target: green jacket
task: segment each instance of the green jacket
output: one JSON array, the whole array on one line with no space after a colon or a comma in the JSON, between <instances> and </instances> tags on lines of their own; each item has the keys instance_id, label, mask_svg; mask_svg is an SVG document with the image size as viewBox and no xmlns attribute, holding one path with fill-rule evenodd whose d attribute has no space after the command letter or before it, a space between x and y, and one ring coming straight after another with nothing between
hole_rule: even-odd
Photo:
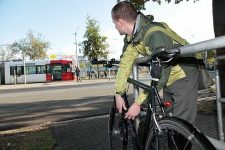
<instances>
[{"instance_id":1,"label":"green jacket","mask_svg":"<svg viewBox=\"0 0 225 150\"><path fill-rule=\"evenodd\" d=\"M127 79L131 73L134 60L139 57L140 54L144 56L150 55L153 50L159 47L164 46L168 48L172 48L182 46L180 44L164 33L160 31L156 31L148 35L145 35L149 29L155 26L160 26L164 28L163 24L153 22L153 16L146 16L140 13L137 18L133 36L131 37L127 35L125 36L124 41L123 53L121 56L119 67L116 77L115 92L121 95L125 93L126 89ZM175 81L181 78L183 78L192 74L198 70L196 63L181 63L173 66L163 67L161 76L157 87L160 91L165 85L169 86ZM140 104L147 98L148 94L144 92L142 92L135 101L138 104ZM194 57L194 55L188 55L187 57Z\"/></svg>"}]
</instances>

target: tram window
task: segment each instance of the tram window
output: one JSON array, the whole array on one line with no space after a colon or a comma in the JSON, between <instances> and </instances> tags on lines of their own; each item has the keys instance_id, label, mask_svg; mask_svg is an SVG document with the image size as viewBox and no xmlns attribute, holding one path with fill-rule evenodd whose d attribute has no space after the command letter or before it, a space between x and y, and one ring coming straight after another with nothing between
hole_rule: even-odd
<instances>
[{"instance_id":1,"label":"tram window","mask_svg":"<svg viewBox=\"0 0 225 150\"><path fill-rule=\"evenodd\" d=\"M23 68L25 67L21 66L16 66L16 74L19 75L25 74L24 73L23 74L24 70Z\"/></svg>"},{"instance_id":2,"label":"tram window","mask_svg":"<svg viewBox=\"0 0 225 150\"><path fill-rule=\"evenodd\" d=\"M10 75L14 75L14 74L16 70L16 66L10 66Z\"/></svg>"},{"instance_id":3,"label":"tram window","mask_svg":"<svg viewBox=\"0 0 225 150\"><path fill-rule=\"evenodd\" d=\"M67 72L71 72L71 66L67 66Z\"/></svg>"},{"instance_id":4,"label":"tram window","mask_svg":"<svg viewBox=\"0 0 225 150\"><path fill-rule=\"evenodd\" d=\"M36 66L36 70L37 74L45 74L46 72L46 66L40 65L41 66Z\"/></svg>"},{"instance_id":5,"label":"tram window","mask_svg":"<svg viewBox=\"0 0 225 150\"><path fill-rule=\"evenodd\" d=\"M26 72L29 74L36 74L36 66L29 66L25 67L27 68Z\"/></svg>"},{"instance_id":6,"label":"tram window","mask_svg":"<svg viewBox=\"0 0 225 150\"><path fill-rule=\"evenodd\" d=\"M15 72L16 74L17 75L23 75L24 73L23 66L10 66L10 75L14 75Z\"/></svg>"},{"instance_id":7,"label":"tram window","mask_svg":"<svg viewBox=\"0 0 225 150\"><path fill-rule=\"evenodd\" d=\"M57 65L56 65L52 67L52 72L55 73L62 73L62 67Z\"/></svg>"},{"instance_id":8,"label":"tram window","mask_svg":"<svg viewBox=\"0 0 225 150\"><path fill-rule=\"evenodd\" d=\"M71 68L70 65L63 65L63 72L62 70L63 73L70 72L71 72Z\"/></svg>"}]
</instances>

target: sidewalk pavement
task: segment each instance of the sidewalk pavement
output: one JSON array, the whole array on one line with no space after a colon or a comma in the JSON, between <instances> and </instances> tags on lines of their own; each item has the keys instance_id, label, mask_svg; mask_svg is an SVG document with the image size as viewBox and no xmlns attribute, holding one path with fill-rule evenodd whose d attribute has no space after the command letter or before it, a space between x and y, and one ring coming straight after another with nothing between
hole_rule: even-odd
<instances>
[{"instance_id":1,"label":"sidewalk pavement","mask_svg":"<svg viewBox=\"0 0 225 150\"><path fill-rule=\"evenodd\" d=\"M108 141L108 133L107 129L108 119L108 115L103 115L105 116L100 116L96 117L80 119L76 120L67 121L55 124L51 128L54 137L57 143L56 147L55 145L55 150L109 150ZM198 113L196 120L196 127L203 133L208 136L213 138L218 139L217 119L215 115L211 114ZM225 124L225 121L222 122Z\"/></svg>"},{"instance_id":2,"label":"sidewalk pavement","mask_svg":"<svg viewBox=\"0 0 225 150\"><path fill-rule=\"evenodd\" d=\"M110 80L107 78L102 78L100 79L90 79L90 80L88 79L82 80L79 82L75 81L77 80L60 81L56 81L40 83L32 83L22 84L18 84L14 85L16 84L4 85L0 84L0 90L6 90L15 89L32 88L48 87L61 86L75 85L84 84L89 84L105 82L114 82L114 78L110 79Z\"/></svg>"}]
</instances>

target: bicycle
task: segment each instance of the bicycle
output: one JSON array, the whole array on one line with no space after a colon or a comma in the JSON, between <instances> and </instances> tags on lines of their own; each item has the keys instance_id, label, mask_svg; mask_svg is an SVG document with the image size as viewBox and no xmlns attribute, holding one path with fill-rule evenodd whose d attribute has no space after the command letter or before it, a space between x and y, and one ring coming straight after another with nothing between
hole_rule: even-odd
<instances>
[{"instance_id":1,"label":"bicycle","mask_svg":"<svg viewBox=\"0 0 225 150\"><path fill-rule=\"evenodd\" d=\"M111 150L125 150L129 149L140 150L165 150L169 149L174 150L214 150L215 148L212 144L206 137L203 133L202 133L195 127L186 121L182 119L172 116L171 113L166 111L167 107L173 105L169 102L162 102L156 87L157 83L159 80L159 76L156 75L152 77L150 86L136 80L128 78L128 82L139 88L149 91L149 98L148 96L146 107L143 107L137 119L133 120L124 119L125 110L122 114L118 113L115 103L115 98L112 106L110 109L108 125L109 145ZM150 57L146 57L142 58L145 62L149 61L151 66L158 66L163 63L169 63L175 58L179 56L179 49L173 49L169 50L164 48L159 48ZM129 106L127 96L123 95L127 109ZM140 119L145 120L140 122Z\"/></svg>"}]
</instances>

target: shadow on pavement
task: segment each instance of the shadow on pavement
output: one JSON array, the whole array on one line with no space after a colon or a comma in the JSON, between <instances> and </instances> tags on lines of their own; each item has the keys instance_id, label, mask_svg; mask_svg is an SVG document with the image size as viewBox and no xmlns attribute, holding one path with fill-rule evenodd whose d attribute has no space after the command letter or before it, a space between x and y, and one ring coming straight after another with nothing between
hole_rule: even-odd
<instances>
[{"instance_id":1,"label":"shadow on pavement","mask_svg":"<svg viewBox=\"0 0 225 150\"><path fill-rule=\"evenodd\" d=\"M23 103L15 104L4 104L0 106L0 129L1 131L34 125L36 125L48 122L53 123L51 122L56 122L66 120L81 118L86 117L97 116L107 114L109 110L109 106L111 105L113 97L112 95L108 96L101 96L87 97L80 99L57 100L57 101L53 100L40 102Z\"/></svg>"}]
</instances>

